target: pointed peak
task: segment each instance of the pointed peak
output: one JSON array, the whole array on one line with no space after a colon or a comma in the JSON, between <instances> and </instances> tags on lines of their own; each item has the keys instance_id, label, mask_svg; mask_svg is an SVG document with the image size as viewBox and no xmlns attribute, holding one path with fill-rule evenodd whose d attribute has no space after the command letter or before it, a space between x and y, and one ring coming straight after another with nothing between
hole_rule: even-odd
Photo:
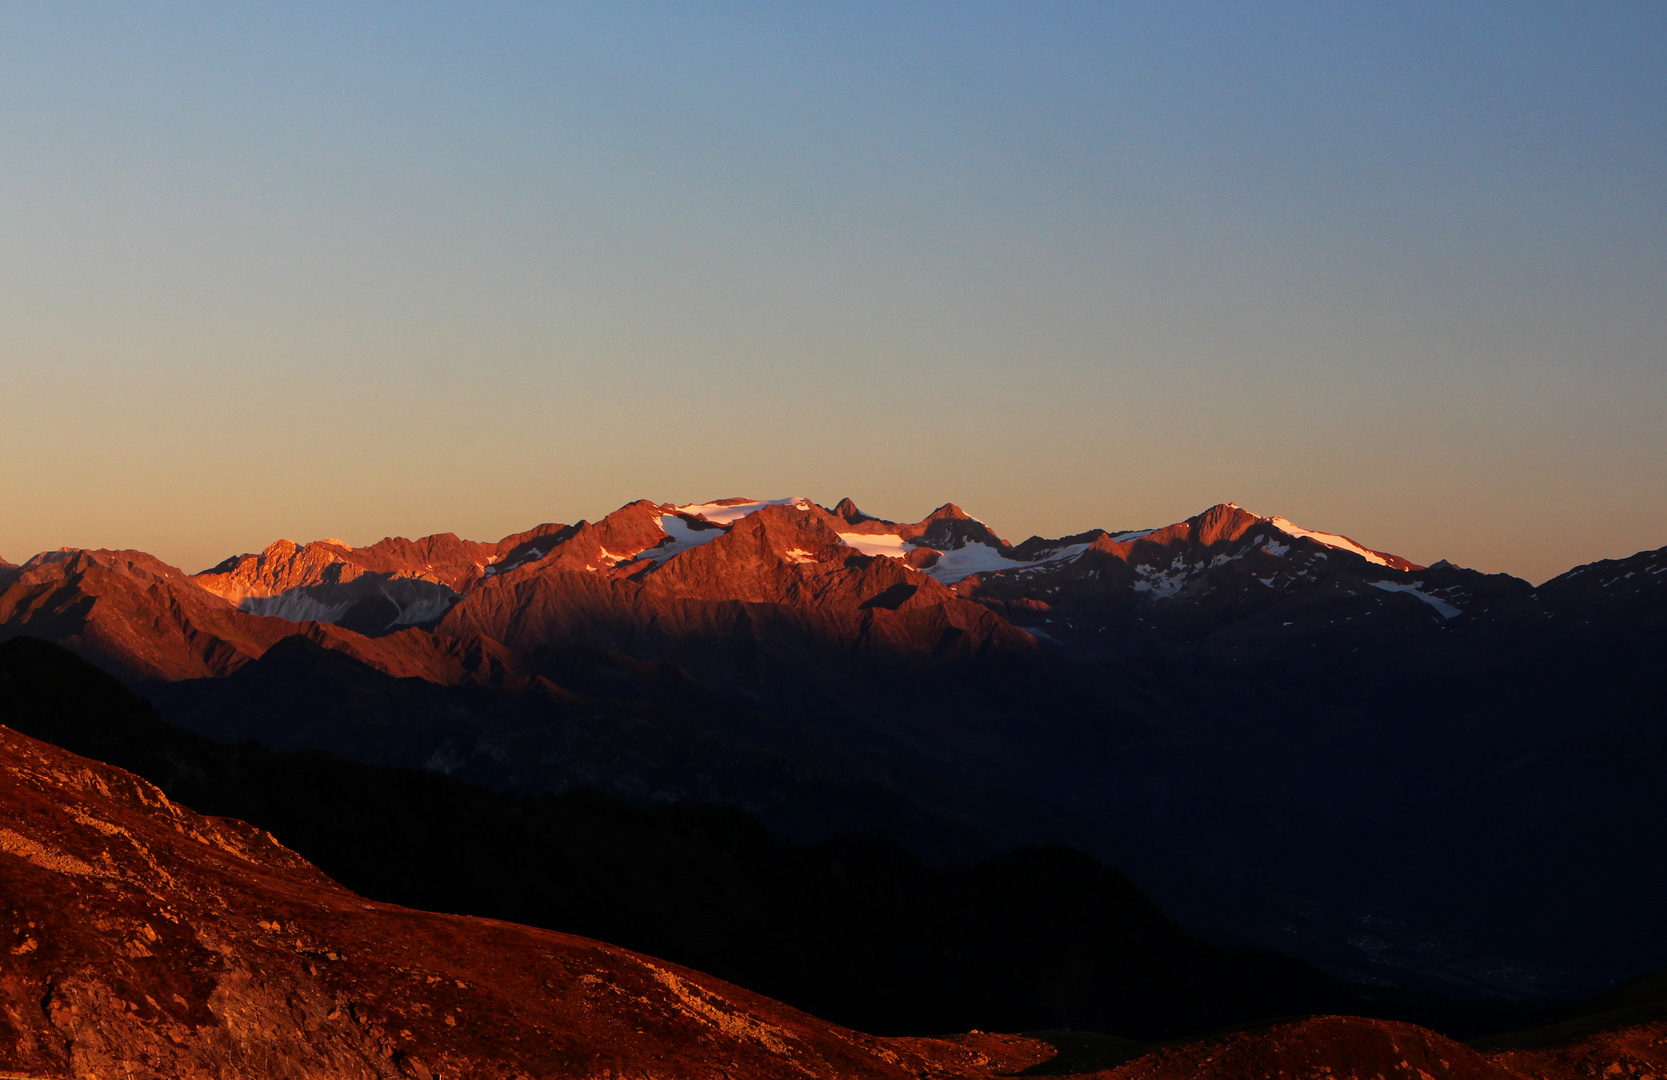
<instances>
[{"instance_id":1,"label":"pointed peak","mask_svg":"<svg viewBox=\"0 0 1667 1080\"><path fill-rule=\"evenodd\" d=\"M625 504L606 515L598 524L631 521L640 521L657 520L664 511L659 504L643 499Z\"/></svg>"},{"instance_id":2,"label":"pointed peak","mask_svg":"<svg viewBox=\"0 0 1667 1080\"><path fill-rule=\"evenodd\" d=\"M1235 502L1223 502L1212 506L1195 516L1199 519L1214 517L1222 517L1242 515L1260 520L1259 516L1247 510Z\"/></svg>"},{"instance_id":3,"label":"pointed peak","mask_svg":"<svg viewBox=\"0 0 1667 1080\"><path fill-rule=\"evenodd\" d=\"M924 521L929 522L940 520L976 520L957 505L952 503L946 503L927 515Z\"/></svg>"},{"instance_id":4,"label":"pointed peak","mask_svg":"<svg viewBox=\"0 0 1667 1080\"><path fill-rule=\"evenodd\" d=\"M1224 540L1236 540L1252 527L1264 520L1234 503L1219 503L1189 520L1193 528L1194 539L1201 543L1207 545Z\"/></svg>"},{"instance_id":5,"label":"pointed peak","mask_svg":"<svg viewBox=\"0 0 1667 1080\"><path fill-rule=\"evenodd\" d=\"M842 519L849 524L856 524L864 521L879 520L861 511L850 497L844 497L832 509L833 515Z\"/></svg>"},{"instance_id":6,"label":"pointed peak","mask_svg":"<svg viewBox=\"0 0 1667 1080\"><path fill-rule=\"evenodd\" d=\"M261 553L261 557L269 559L285 559L294 555L300 548L296 543L287 539L280 539L272 542Z\"/></svg>"}]
</instances>

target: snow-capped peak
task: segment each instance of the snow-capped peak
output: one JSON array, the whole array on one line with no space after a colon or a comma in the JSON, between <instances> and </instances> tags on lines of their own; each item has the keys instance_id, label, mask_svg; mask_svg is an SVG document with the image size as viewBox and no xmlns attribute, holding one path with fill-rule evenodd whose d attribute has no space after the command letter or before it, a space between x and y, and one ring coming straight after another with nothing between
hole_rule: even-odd
<instances>
[{"instance_id":1,"label":"snow-capped peak","mask_svg":"<svg viewBox=\"0 0 1667 1080\"><path fill-rule=\"evenodd\" d=\"M1380 555L1361 546L1344 536L1304 529L1281 517L1274 517L1268 520L1273 527L1295 538L1309 538L1323 545L1356 554L1374 564L1387 567L1391 564Z\"/></svg>"},{"instance_id":2,"label":"snow-capped peak","mask_svg":"<svg viewBox=\"0 0 1667 1080\"><path fill-rule=\"evenodd\" d=\"M805 511L813 505L809 499L800 496L770 500L751 500L744 498L731 498L708 503L673 506L669 508L673 513L702 518L715 524L729 525L766 506L778 505L794 507Z\"/></svg>"}]
</instances>

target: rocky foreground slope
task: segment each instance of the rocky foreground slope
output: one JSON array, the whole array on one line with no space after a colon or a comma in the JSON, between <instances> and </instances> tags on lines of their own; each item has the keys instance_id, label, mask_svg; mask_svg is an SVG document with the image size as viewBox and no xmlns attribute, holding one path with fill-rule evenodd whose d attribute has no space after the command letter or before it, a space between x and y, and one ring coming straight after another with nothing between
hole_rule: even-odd
<instances>
[{"instance_id":1,"label":"rocky foreground slope","mask_svg":"<svg viewBox=\"0 0 1667 1080\"><path fill-rule=\"evenodd\" d=\"M0 728L0 1039L0 1075L19 1080L334 1078L636 1077L979 1078L1020 1074L1158 1080L1208 1076L1242 1080L1280 1076L1502 1080L1667 1076L1667 1032L1659 976L1581 1011L1562 1024L1502 1039L1483 1054L1416 1026L1349 1017L1317 1017L1151 1048L1071 1033L878 1039L829 1024L696 972L584 938L487 920L430 914L364 900L336 885L267 834L237 821L198 816L132 775Z\"/></svg>"},{"instance_id":2,"label":"rocky foreground slope","mask_svg":"<svg viewBox=\"0 0 1667 1080\"><path fill-rule=\"evenodd\" d=\"M695 972L587 939L495 921L424 913L365 900L339 887L266 833L233 820L200 817L131 775L0 728L0 1075L35 1077L691 1077L970 1077L1031 1063L1048 1051L1020 1041L999 1060L952 1042L877 1039L839 1028Z\"/></svg>"},{"instance_id":3,"label":"rocky foreground slope","mask_svg":"<svg viewBox=\"0 0 1667 1080\"><path fill-rule=\"evenodd\" d=\"M239 822L198 816L132 775L0 728L0 1048L0 1074L13 1078L286 1078L633 1077L980 1078L1022 1072L1126 1078L1314 1076L1492 1079L1597 1075L1649 1077L1664 1066L1662 1022L1579 1034L1573 1041L1529 1038L1486 1056L1412 1025L1329 1016L1148 1050L1112 1041L971 1034L949 1038L876 1039L822 1021L695 972L584 938L487 920L430 914L365 900L336 885L269 835Z\"/></svg>"}]
</instances>

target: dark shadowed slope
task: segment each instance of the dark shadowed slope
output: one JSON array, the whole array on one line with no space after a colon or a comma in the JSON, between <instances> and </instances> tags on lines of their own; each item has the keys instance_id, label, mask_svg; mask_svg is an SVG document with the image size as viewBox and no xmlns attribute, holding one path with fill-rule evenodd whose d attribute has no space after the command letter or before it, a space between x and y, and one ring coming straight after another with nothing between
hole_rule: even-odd
<instances>
[{"instance_id":1,"label":"dark shadowed slope","mask_svg":"<svg viewBox=\"0 0 1667 1080\"><path fill-rule=\"evenodd\" d=\"M331 882L264 832L235 821L200 817L128 773L0 728L0 946L0 1071L15 1075L162 1078L581 1076L931 1078L1027 1074L1117 1078L1369 1076L1464 1080L1661 1075L1664 1044L1659 976L1584 1008L1560 1026L1509 1038L1483 1056L1418 1027L1347 1017L1319 1017L1158 1047L1104 1070L1092 1071L1094 1041L1059 1032L1041 1040L973 1033L951 1039L877 1039L839 1028L699 973L591 940L498 922L420 912L361 899ZM25 710L64 734L154 756L178 771L226 771L232 764L193 759L190 735L158 740L159 725L86 668L72 693L42 695L60 651L22 641L7 647L0 688L12 717ZM106 705L103 724L85 714Z\"/></svg>"},{"instance_id":2,"label":"dark shadowed slope","mask_svg":"<svg viewBox=\"0 0 1667 1080\"><path fill-rule=\"evenodd\" d=\"M925 1040L891 1044L829 1024L695 972L587 939L486 920L431 914L365 901L333 883L265 833L238 822L197 816L131 775L0 728L0 936L8 951L0 976L0 1073L33 1077L150 1078L433 1078L501 1076L826 1077L988 1076L966 1049Z\"/></svg>"},{"instance_id":3,"label":"dark shadowed slope","mask_svg":"<svg viewBox=\"0 0 1667 1080\"><path fill-rule=\"evenodd\" d=\"M929 869L887 839L854 835L807 848L779 841L738 811L696 806L634 808L594 794L517 801L430 773L366 767L319 754L285 754L254 745L222 746L164 723L116 682L54 645L21 638L0 646L0 718L16 729L131 769L159 784L174 800L263 826L335 877L368 896L420 907L494 916L598 937L700 968L837 1020L884 1033L1073 1026L1151 1039L1269 1016L1359 1004L1293 960L1206 946L1179 933L1123 876L1065 848L1033 848L972 866Z\"/></svg>"}]
</instances>

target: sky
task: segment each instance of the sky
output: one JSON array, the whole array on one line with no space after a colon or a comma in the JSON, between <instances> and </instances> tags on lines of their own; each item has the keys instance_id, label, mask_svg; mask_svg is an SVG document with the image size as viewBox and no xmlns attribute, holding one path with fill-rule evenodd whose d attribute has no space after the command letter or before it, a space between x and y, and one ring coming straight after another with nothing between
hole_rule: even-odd
<instances>
[{"instance_id":1,"label":"sky","mask_svg":"<svg viewBox=\"0 0 1667 1080\"><path fill-rule=\"evenodd\" d=\"M193 572L278 538L372 540L445 531L487 540L542 522L593 519L626 502L802 495L908 521L953 500L1009 538L1164 525L1226 500L1428 563L1439 558L1540 581L1579 563L1667 545L1667 4L983 4L33 4L0 5L0 555L14 561L57 546L138 547Z\"/></svg>"}]
</instances>

